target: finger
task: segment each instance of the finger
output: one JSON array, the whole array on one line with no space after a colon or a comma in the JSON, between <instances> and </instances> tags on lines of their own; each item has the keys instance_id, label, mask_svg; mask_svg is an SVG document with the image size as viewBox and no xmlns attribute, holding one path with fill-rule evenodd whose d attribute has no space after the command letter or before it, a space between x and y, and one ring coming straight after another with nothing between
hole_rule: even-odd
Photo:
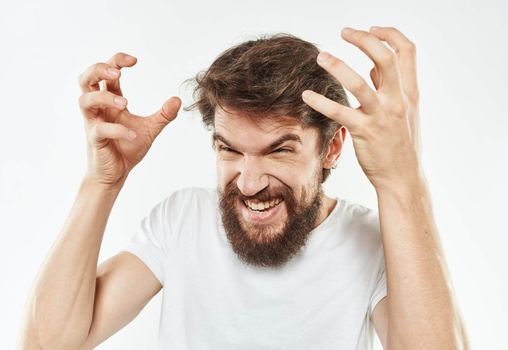
<instances>
[{"instance_id":1,"label":"finger","mask_svg":"<svg viewBox=\"0 0 508 350\"><path fill-rule=\"evenodd\" d=\"M305 90L302 94L303 101L312 108L327 117L334 120L341 125L345 126L350 132L355 131L366 116L358 110L345 106L331 100L326 97L311 90Z\"/></svg>"},{"instance_id":2,"label":"finger","mask_svg":"<svg viewBox=\"0 0 508 350\"><path fill-rule=\"evenodd\" d=\"M120 52L117 53L108 60L107 63L119 70L124 67L131 67L136 64L137 60L136 58L132 56L125 53ZM123 96L121 89L119 79L111 79L105 81L105 89L117 95Z\"/></svg>"},{"instance_id":3,"label":"finger","mask_svg":"<svg viewBox=\"0 0 508 350\"><path fill-rule=\"evenodd\" d=\"M134 140L138 135L132 130L120 124L116 123L103 122L99 122L94 124L90 132L90 137L96 141L100 141L106 139L122 139L130 141Z\"/></svg>"},{"instance_id":4,"label":"finger","mask_svg":"<svg viewBox=\"0 0 508 350\"><path fill-rule=\"evenodd\" d=\"M351 28L344 28L342 32L342 37L347 41L358 47L361 50L372 60L378 69L379 76L380 88L384 87L388 90L393 91L400 91L401 86L400 79L400 75L398 66L397 57L393 51L380 41L377 37L370 33L365 31L351 29L352 31L347 30Z\"/></svg>"},{"instance_id":5,"label":"finger","mask_svg":"<svg viewBox=\"0 0 508 350\"><path fill-rule=\"evenodd\" d=\"M348 90L356 97L362 106L363 109L368 113L374 112L378 106L378 100L376 94L368 85L364 79L353 70L343 61L326 52L322 52L318 55L317 60L318 64L326 70L333 76Z\"/></svg>"},{"instance_id":6,"label":"finger","mask_svg":"<svg viewBox=\"0 0 508 350\"><path fill-rule=\"evenodd\" d=\"M173 96L165 102L159 110L148 117L148 121L150 126L157 136L161 132L164 127L176 118L179 109L181 105L181 101L179 97Z\"/></svg>"},{"instance_id":7,"label":"finger","mask_svg":"<svg viewBox=\"0 0 508 350\"><path fill-rule=\"evenodd\" d=\"M397 29L392 27L371 27L370 32L381 40L386 41L391 48L395 51L398 56L399 62L399 67L404 90L406 93L418 96L417 70L416 57L416 45Z\"/></svg>"},{"instance_id":8,"label":"finger","mask_svg":"<svg viewBox=\"0 0 508 350\"><path fill-rule=\"evenodd\" d=\"M375 67L370 70L370 76L376 89L379 89L379 76L378 76L376 68Z\"/></svg>"},{"instance_id":9,"label":"finger","mask_svg":"<svg viewBox=\"0 0 508 350\"><path fill-rule=\"evenodd\" d=\"M104 63L96 63L85 70L79 77L79 84L82 92L85 93L92 91L96 91L100 90L99 82L106 79L118 79L120 76L120 71L114 67L108 64Z\"/></svg>"},{"instance_id":10,"label":"finger","mask_svg":"<svg viewBox=\"0 0 508 350\"><path fill-rule=\"evenodd\" d=\"M87 93L80 96L79 101L80 108L85 112L85 115L89 115L90 111L94 111L100 108L114 108L119 110L123 110L127 105L127 101L124 97L116 95L110 92L106 91L95 91Z\"/></svg>"}]
</instances>

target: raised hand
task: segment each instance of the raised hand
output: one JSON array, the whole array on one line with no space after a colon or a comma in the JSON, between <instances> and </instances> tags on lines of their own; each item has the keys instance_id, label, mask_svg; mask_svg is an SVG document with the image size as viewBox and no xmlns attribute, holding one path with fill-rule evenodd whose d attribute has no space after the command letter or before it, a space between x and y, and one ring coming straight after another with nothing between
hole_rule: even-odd
<instances>
[{"instance_id":1,"label":"raised hand","mask_svg":"<svg viewBox=\"0 0 508 350\"><path fill-rule=\"evenodd\" d=\"M355 109L340 104L310 90L306 90L302 95L304 102L317 111L346 127L351 135L357 158L364 172L375 187L388 186L418 177L422 174L420 165L421 149L419 122L419 96L416 73L416 49L414 44L395 28L385 27L372 27L370 32L359 30L343 30L342 37L363 51L375 64L370 75L376 90L371 89L364 79L341 60L325 52L320 53L317 59L318 64L332 75L357 98L361 105ZM385 40L394 51L381 42Z\"/></svg>"},{"instance_id":2,"label":"raised hand","mask_svg":"<svg viewBox=\"0 0 508 350\"><path fill-rule=\"evenodd\" d=\"M126 67L131 67L136 64L137 59L124 53L118 53L105 63L97 63L91 66L79 76L79 83L83 93L78 100L84 117L88 148L88 164L86 176L104 185L113 186L123 183L134 166L141 161L162 129L175 118L181 105L181 100L177 97L169 98L158 111L146 117L137 116L127 110L127 100L123 97L120 85L121 68ZM103 80L105 86L101 89L100 84Z\"/></svg>"}]
</instances>

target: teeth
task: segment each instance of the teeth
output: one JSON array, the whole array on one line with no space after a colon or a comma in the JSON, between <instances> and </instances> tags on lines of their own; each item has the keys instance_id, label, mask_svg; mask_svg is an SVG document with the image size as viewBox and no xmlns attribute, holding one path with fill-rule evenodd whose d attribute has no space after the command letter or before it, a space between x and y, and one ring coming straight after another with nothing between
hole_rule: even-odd
<instances>
[{"instance_id":1,"label":"teeth","mask_svg":"<svg viewBox=\"0 0 508 350\"><path fill-rule=\"evenodd\" d=\"M264 209L264 205L261 203L255 203L257 204L253 204L252 207L253 209L258 210L262 210Z\"/></svg>"},{"instance_id":2,"label":"teeth","mask_svg":"<svg viewBox=\"0 0 508 350\"><path fill-rule=\"evenodd\" d=\"M251 209L259 211L267 209L276 206L283 200L279 199L269 201L265 202L255 202L248 200L244 201L245 204Z\"/></svg>"}]
</instances>

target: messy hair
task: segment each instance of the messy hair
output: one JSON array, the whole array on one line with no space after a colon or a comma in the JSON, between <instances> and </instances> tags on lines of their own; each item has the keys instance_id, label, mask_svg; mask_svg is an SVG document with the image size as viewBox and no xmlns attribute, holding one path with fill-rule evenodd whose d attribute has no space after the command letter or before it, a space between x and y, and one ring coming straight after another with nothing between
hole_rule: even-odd
<instances>
[{"instance_id":1,"label":"messy hair","mask_svg":"<svg viewBox=\"0 0 508 350\"><path fill-rule=\"evenodd\" d=\"M321 158L325 156L330 142L341 125L335 121L314 110L304 103L301 96L303 91L309 89L321 94L343 105L350 106L343 88L340 83L315 62L319 51L316 45L289 34L280 33L273 35L267 35L241 43L228 49L218 56L207 70L199 72L192 80L195 84L193 95L195 102L184 109L188 111L198 109L205 125L210 130L214 129L215 113L217 106L224 110L238 111L254 118L276 118L280 116L288 116L296 118L303 127L316 127L319 133L319 150ZM330 173L330 169L323 168L321 181L324 182Z\"/></svg>"}]
</instances>

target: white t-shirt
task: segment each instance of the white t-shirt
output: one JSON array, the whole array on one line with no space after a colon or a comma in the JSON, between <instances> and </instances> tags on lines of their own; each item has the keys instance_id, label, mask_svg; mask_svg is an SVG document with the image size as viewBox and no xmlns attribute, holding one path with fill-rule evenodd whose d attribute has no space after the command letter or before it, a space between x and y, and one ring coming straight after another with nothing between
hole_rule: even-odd
<instances>
[{"instance_id":1,"label":"white t-shirt","mask_svg":"<svg viewBox=\"0 0 508 350\"><path fill-rule=\"evenodd\" d=\"M371 349L374 342L374 329L370 317L375 306L387 293L383 253L377 212L365 207L340 198L330 214L310 235L306 245L299 254L281 268L254 267L241 262L232 249L223 228L218 203L218 192L214 189L188 188L175 192L157 204L141 222L140 228L125 249L139 257L151 270L163 286L163 295L159 334L159 349L191 349L245 350L300 349Z\"/></svg>"}]
</instances>

